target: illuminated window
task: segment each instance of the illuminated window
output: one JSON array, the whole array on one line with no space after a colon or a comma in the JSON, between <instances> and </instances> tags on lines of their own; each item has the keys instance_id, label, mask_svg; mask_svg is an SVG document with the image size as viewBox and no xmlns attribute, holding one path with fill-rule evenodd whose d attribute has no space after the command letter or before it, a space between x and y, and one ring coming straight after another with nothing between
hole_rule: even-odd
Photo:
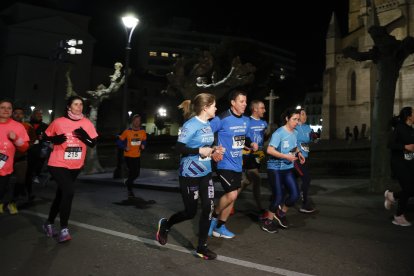
<instances>
[{"instance_id":1,"label":"illuminated window","mask_svg":"<svg viewBox=\"0 0 414 276\"><path fill-rule=\"evenodd\" d=\"M169 57L169 53L165 52L161 52L161 56L164 57Z\"/></svg>"},{"instance_id":2,"label":"illuminated window","mask_svg":"<svg viewBox=\"0 0 414 276\"><path fill-rule=\"evenodd\" d=\"M157 56L157 52L153 51L150 51L149 54L149 56L154 56L152 57Z\"/></svg>"}]
</instances>

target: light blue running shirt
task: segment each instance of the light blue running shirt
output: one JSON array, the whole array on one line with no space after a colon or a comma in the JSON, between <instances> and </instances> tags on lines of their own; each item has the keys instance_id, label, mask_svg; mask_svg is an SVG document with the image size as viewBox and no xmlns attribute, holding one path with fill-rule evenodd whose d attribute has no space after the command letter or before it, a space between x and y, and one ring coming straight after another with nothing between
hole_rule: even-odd
<instances>
[{"instance_id":1,"label":"light blue running shirt","mask_svg":"<svg viewBox=\"0 0 414 276\"><path fill-rule=\"evenodd\" d=\"M302 154L305 158L307 158L309 153L309 145L311 141L311 134L312 130L310 126L307 124L298 124L295 129L297 132L297 143L300 150Z\"/></svg>"},{"instance_id":2,"label":"light blue running shirt","mask_svg":"<svg viewBox=\"0 0 414 276\"><path fill-rule=\"evenodd\" d=\"M181 130L178 138L178 142L185 144L189 148L197 148L209 146L213 145L214 139L214 134L211 127L209 121L205 122L201 120L197 117L194 117L185 122ZM202 158L199 154L192 154L181 157L179 171L179 176L190 177L201 177L206 175L211 172L211 157Z\"/></svg>"},{"instance_id":3,"label":"light blue running shirt","mask_svg":"<svg viewBox=\"0 0 414 276\"><path fill-rule=\"evenodd\" d=\"M223 156L223 160L217 163L217 168L222 169L231 170L237 172L242 172L242 149L244 148L246 136L248 136L249 118L245 116L236 117L230 109L217 116L210 122L213 132L217 132L218 140L218 145L222 145L226 150ZM249 136L250 140L252 138Z\"/></svg>"},{"instance_id":4,"label":"light blue running shirt","mask_svg":"<svg viewBox=\"0 0 414 276\"><path fill-rule=\"evenodd\" d=\"M297 143L297 131L290 132L286 131L284 127L280 127L273 133L270 141L269 145L275 148L279 152L285 154L289 154L296 151ZM267 168L275 170L285 170L293 168L294 164L286 159L282 159L274 157L269 155L269 159L267 162Z\"/></svg>"}]
</instances>

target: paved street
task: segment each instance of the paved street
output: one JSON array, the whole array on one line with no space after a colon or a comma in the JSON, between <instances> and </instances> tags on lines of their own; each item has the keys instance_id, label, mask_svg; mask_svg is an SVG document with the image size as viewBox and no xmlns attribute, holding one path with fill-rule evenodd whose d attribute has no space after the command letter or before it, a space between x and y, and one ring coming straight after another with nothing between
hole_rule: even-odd
<instances>
[{"instance_id":1,"label":"paved street","mask_svg":"<svg viewBox=\"0 0 414 276\"><path fill-rule=\"evenodd\" d=\"M276 234L269 234L261 230L258 225L251 192L247 189L236 203L236 214L228 221L228 227L236 233L236 238L232 240L212 238L208 244L219 256L217 261L204 261L195 257L191 253L197 242L196 234L198 227L198 219L176 225L170 233L168 245L163 247L154 241L157 223L160 217L166 217L183 208L180 196L176 191L176 176L174 171L162 171L144 170L141 178L136 181L135 193L143 199L130 205L125 200L125 188L122 183L111 180L108 174L80 177L69 224L73 240L65 244L58 244L52 239L45 237L40 227L47 214L54 191L54 181L49 182L46 187L36 186L37 199L31 206L20 202L21 212L15 216L4 214L0 217L0 240L1 258L0 275L239 275L411 275L414 268L412 261L412 246L414 242L414 227L398 227L391 224L391 213L384 210L382 196L366 192L367 179L321 179L313 180L312 195L318 210L317 214L305 215L292 208L288 214L291 227ZM271 194L264 184L262 200L266 202ZM411 204L408 219L414 220L413 209ZM144 200L154 199L156 204L146 204Z\"/></svg>"}]
</instances>

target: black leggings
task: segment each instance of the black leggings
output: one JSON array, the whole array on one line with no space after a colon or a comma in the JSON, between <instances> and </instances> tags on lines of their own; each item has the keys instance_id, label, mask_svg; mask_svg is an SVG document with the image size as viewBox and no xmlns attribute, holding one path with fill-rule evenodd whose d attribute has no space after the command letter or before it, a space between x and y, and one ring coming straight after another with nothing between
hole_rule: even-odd
<instances>
[{"instance_id":1,"label":"black leggings","mask_svg":"<svg viewBox=\"0 0 414 276\"><path fill-rule=\"evenodd\" d=\"M128 169L128 177L125 183L127 187L128 191L132 191L132 187L134 180L140 176L140 157L133 158L131 157L126 157L124 158Z\"/></svg>"},{"instance_id":2,"label":"black leggings","mask_svg":"<svg viewBox=\"0 0 414 276\"><path fill-rule=\"evenodd\" d=\"M0 203L4 203L3 204L7 203L10 199L11 198L10 191L11 190L9 186L10 180L10 173L9 175L1 176L0 177ZM6 196L7 193L9 198L5 198Z\"/></svg>"},{"instance_id":3,"label":"black leggings","mask_svg":"<svg viewBox=\"0 0 414 276\"><path fill-rule=\"evenodd\" d=\"M53 224L58 213L60 214L60 222L61 228L67 228L71 210L72 203L74 195L75 185L75 181L80 172L80 169L69 169L60 167L56 167L48 166L49 171L52 176L55 180L57 184L57 191L49 212L48 221Z\"/></svg>"},{"instance_id":4,"label":"black leggings","mask_svg":"<svg viewBox=\"0 0 414 276\"><path fill-rule=\"evenodd\" d=\"M302 165L299 161L295 161L294 167L295 165L296 174L301 178L302 182L301 188L303 204L306 206L308 203L308 196L311 179L309 173L307 162L303 163Z\"/></svg>"},{"instance_id":5,"label":"black leggings","mask_svg":"<svg viewBox=\"0 0 414 276\"><path fill-rule=\"evenodd\" d=\"M396 177L401 187L401 191L394 193L394 198L398 201L396 213L396 216L399 216L405 213L407 206L409 198L414 196L414 176L413 172L414 166L414 161L409 161L400 160L396 161L392 161L391 166L392 170Z\"/></svg>"},{"instance_id":6,"label":"black leggings","mask_svg":"<svg viewBox=\"0 0 414 276\"><path fill-rule=\"evenodd\" d=\"M169 228L178 223L187 220L194 218L197 212L198 197L201 197L202 212L200 217L199 226L199 246L206 244L211 221L211 215L214 208L214 185L210 174L202 177L179 177L180 188L185 210L173 214L168 220L167 227Z\"/></svg>"}]
</instances>

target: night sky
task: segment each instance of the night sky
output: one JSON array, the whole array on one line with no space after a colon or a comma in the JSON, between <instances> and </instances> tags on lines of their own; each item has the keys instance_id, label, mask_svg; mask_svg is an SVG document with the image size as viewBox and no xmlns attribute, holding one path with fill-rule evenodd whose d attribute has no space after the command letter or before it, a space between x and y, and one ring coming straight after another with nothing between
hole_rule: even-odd
<instances>
[{"instance_id":1,"label":"night sky","mask_svg":"<svg viewBox=\"0 0 414 276\"><path fill-rule=\"evenodd\" d=\"M44 0L30 1L21 1L22 2L59 9L91 16L90 33L97 40L95 50L95 63L99 65L112 66L114 60L123 60L125 41L124 32L120 18L128 10L134 11L141 21L136 30L137 33L142 29L152 26L162 27L168 24L173 16L190 18L193 22L192 30L202 32L241 36L260 40L294 52L297 57L297 75L300 80L309 85L320 83L324 66L325 36L333 10L339 18L341 32L346 35L348 4L348 0L322 1L311 1L307 0L297 1L258 1L241 3L241 1L169 1L147 0L143 1L117 0L110 1L104 0ZM0 4L1 9L8 6L16 1L3 0ZM134 33L133 45L138 42L139 35ZM277 8L271 7L277 4Z\"/></svg>"}]
</instances>

